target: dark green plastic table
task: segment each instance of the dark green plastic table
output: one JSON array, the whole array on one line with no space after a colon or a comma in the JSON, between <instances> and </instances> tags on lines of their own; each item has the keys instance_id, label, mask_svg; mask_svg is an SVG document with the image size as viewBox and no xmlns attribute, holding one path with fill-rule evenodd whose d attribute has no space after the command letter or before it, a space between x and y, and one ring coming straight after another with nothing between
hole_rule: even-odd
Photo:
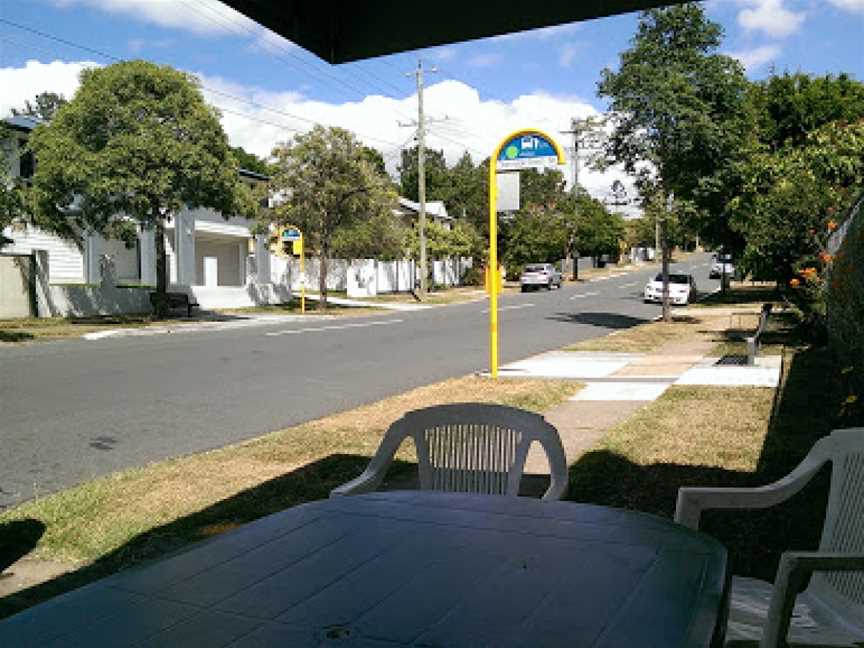
<instances>
[{"instance_id":1,"label":"dark green plastic table","mask_svg":"<svg viewBox=\"0 0 864 648\"><path fill-rule=\"evenodd\" d=\"M264 518L174 556L104 579L0 622L0 646L284 646L450 646L703 647L719 644L727 565L726 551L716 540L656 517L597 506L516 498L418 492L379 493L314 502Z\"/></svg>"}]
</instances>

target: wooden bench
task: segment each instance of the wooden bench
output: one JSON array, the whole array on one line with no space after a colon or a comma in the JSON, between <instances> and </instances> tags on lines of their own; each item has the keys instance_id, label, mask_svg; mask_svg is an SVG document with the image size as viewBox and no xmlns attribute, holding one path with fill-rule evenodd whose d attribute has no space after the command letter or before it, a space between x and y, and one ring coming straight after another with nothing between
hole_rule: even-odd
<instances>
[{"instance_id":1,"label":"wooden bench","mask_svg":"<svg viewBox=\"0 0 864 648\"><path fill-rule=\"evenodd\" d=\"M755 364L755 360L758 353L761 342L761 338L767 327L767 322L772 310L772 304L767 303L762 306L760 314L759 323L754 335L746 338L747 350L747 365L751 366Z\"/></svg>"},{"instance_id":2,"label":"wooden bench","mask_svg":"<svg viewBox=\"0 0 864 648\"><path fill-rule=\"evenodd\" d=\"M176 292L167 292L165 296L169 309L185 307L187 313L187 317L191 317L193 308L198 308L199 304L195 301L194 297L186 293ZM157 303L158 293L150 291L149 296L150 301L155 313L157 310Z\"/></svg>"}]
</instances>

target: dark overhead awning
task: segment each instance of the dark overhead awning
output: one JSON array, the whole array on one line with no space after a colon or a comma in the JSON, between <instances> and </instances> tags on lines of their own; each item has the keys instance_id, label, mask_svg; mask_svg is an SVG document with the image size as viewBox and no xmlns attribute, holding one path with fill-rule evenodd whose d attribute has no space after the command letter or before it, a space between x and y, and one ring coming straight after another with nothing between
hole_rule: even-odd
<instances>
[{"instance_id":1,"label":"dark overhead awning","mask_svg":"<svg viewBox=\"0 0 864 648\"><path fill-rule=\"evenodd\" d=\"M430 3L411 0L221 0L226 4L266 27L332 63L340 63L438 45L600 17L677 3L682 0L503 0L440 0Z\"/></svg>"}]
</instances>

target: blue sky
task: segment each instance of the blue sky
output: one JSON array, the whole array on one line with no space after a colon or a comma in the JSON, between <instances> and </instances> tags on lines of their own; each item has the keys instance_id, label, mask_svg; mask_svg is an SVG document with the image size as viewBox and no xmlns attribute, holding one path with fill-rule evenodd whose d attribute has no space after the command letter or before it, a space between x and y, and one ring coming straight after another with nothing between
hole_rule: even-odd
<instances>
[{"instance_id":1,"label":"blue sky","mask_svg":"<svg viewBox=\"0 0 864 648\"><path fill-rule=\"evenodd\" d=\"M4 20L120 58L144 58L193 72L202 78L206 97L223 110L223 123L232 141L263 155L278 141L317 122L347 126L385 153L392 168L401 147L411 144L412 130L399 125L416 114L413 78L404 76L422 59L439 70L427 77L429 113L440 121L432 127L432 145L443 149L451 161L465 150L480 158L507 129L533 123L554 131L566 128L570 117L584 117L604 110L603 102L595 96L596 84L602 68L617 65L619 52L627 47L639 18L632 14L464 43L333 67L259 27L215 0L0 0L0 113L43 88L72 94L82 65L111 63L109 58L9 25ZM765 78L771 68L820 74L845 72L864 80L864 0L708 0L704 5L710 18L722 24L726 34L721 50L741 59L753 79ZM595 177L598 187L610 179Z\"/></svg>"}]
</instances>

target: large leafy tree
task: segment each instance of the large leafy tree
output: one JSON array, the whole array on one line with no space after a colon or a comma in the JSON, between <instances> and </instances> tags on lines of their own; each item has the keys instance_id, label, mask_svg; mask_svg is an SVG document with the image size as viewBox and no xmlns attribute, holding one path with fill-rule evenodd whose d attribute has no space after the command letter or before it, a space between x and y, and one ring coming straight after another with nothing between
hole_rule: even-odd
<instances>
[{"instance_id":1,"label":"large leafy tree","mask_svg":"<svg viewBox=\"0 0 864 648\"><path fill-rule=\"evenodd\" d=\"M784 147L805 145L809 134L825 124L836 121L854 122L864 117L864 84L845 74L816 77L801 72L793 73L787 72L781 75L772 75L767 79L751 85L749 94L758 120L760 142L771 151L777 151Z\"/></svg>"},{"instance_id":2,"label":"large leafy tree","mask_svg":"<svg viewBox=\"0 0 864 648\"><path fill-rule=\"evenodd\" d=\"M27 211L25 201L25 188L21 182L11 176L5 154L18 155L17 146L12 137L12 131L0 121L0 248L12 242L3 236L3 232L7 227L24 222L27 218ZM4 151L3 145L11 145L9 151Z\"/></svg>"},{"instance_id":3,"label":"large leafy tree","mask_svg":"<svg viewBox=\"0 0 864 648\"><path fill-rule=\"evenodd\" d=\"M441 200L448 202L452 194L451 180L444 156L443 151L432 149L425 149L425 166L426 196L428 201ZM398 168L400 179L400 194L404 197L414 201L418 201L418 150L416 146L402 151L400 164Z\"/></svg>"},{"instance_id":4,"label":"large leafy tree","mask_svg":"<svg viewBox=\"0 0 864 648\"><path fill-rule=\"evenodd\" d=\"M157 261L157 312L165 314L167 277L164 228L167 221L184 208L208 207L227 217L239 213L251 216L254 206L238 177L236 160L232 155L215 109L205 103L196 80L188 74L144 61L128 61L97 69L87 69L81 73L81 86L72 100L59 109L51 122L35 128L29 143L38 161L33 184L38 225L71 238L78 238L83 231L95 231L115 235L128 217L144 229L155 230Z\"/></svg>"},{"instance_id":5,"label":"large leafy tree","mask_svg":"<svg viewBox=\"0 0 864 648\"><path fill-rule=\"evenodd\" d=\"M35 96L33 101L27 100L22 108L12 108L12 114L35 117L43 121L50 121L61 107L68 102L63 95L57 93L44 91Z\"/></svg>"},{"instance_id":6,"label":"large leafy tree","mask_svg":"<svg viewBox=\"0 0 864 648\"><path fill-rule=\"evenodd\" d=\"M732 238L725 206L735 187L733 165L752 138L753 121L747 98L747 82L740 63L718 52L722 37L721 27L707 19L701 5L690 3L643 12L631 47L622 53L618 71L604 69L598 88L599 95L610 99L617 126L608 140L606 151L608 161L621 162L629 172L640 174L643 186L691 204L688 213L699 221L697 227L710 244L728 244ZM668 273L669 245L663 244L664 278ZM664 303L664 314L668 316L668 304Z\"/></svg>"},{"instance_id":7,"label":"large leafy tree","mask_svg":"<svg viewBox=\"0 0 864 648\"><path fill-rule=\"evenodd\" d=\"M305 244L320 258L319 286L319 308L323 310L327 308L327 264L333 250L334 237L339 230L368 219L394 207L396 197L391 188L389 180L376 169L358 139L350 132L342 128L317 126L310 131L297 136L291 141L277 145L273 152L275 170L270 187L284 200L275 209L273 215L279 224L297 226L303 231Z\"/></svg>"}]
</instances>

